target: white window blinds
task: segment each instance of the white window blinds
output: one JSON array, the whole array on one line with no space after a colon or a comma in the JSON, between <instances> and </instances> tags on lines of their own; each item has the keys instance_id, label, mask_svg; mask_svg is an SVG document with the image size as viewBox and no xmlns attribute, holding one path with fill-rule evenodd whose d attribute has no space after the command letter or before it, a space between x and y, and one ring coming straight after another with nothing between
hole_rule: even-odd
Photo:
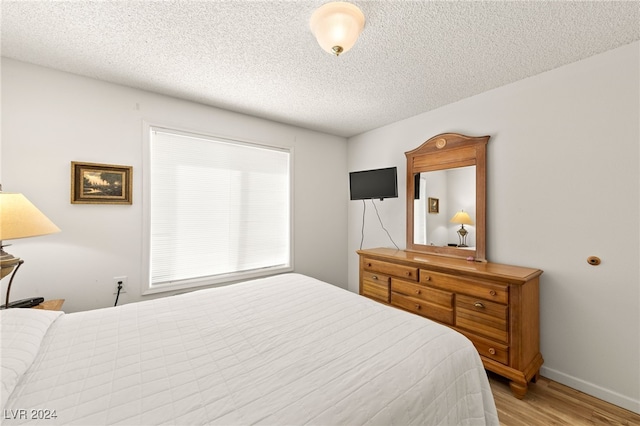
<instances>
[{"instance_id":1,"label":"white window blinds","mask_svg":"<svg viewBox=\"0 0 640 426\"><path fill-rule=\"evenodd\" d=\"M244 274L256 275L291 268L290 152L284 149L244 143L152 127L150 131L150 263L151 287L185 283L207 284L240 277Z\"/></svg>"}]
</instances>

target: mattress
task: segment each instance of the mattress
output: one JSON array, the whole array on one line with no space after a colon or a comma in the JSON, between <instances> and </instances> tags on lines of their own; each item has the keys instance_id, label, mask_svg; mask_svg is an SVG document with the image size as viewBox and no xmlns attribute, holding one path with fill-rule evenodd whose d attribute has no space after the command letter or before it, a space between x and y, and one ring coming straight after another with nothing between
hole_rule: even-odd
<instances>
[{"instance_id":1,"label":"mattress","mask_svg":"<svg viewBox=\"0 0 640 426\"><path fill-rule=\"evenodd\" d=\"M383 305L321 281L300 274L288 274L122 306L68 314L30 309L2 310L2 408L4 424L124 424L323 425L392 424L407 425L470 425L499 424L489 384L477 351L466 337L435 322Z\"/></svg>"}]
</instances>

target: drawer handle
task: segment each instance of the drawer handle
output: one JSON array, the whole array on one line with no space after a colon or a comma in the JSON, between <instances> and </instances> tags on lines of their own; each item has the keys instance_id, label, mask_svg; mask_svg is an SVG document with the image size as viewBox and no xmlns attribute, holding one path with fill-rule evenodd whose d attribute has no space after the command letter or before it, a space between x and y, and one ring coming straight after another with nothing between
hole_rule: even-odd
<instances>
[{"instance_id":1,"label":"drawer handle","mask_svg":"<svg viewBox=\"0 0 640 426\"><path fill-rule=\"evenodd\" d=\"M372 267L372 263L367 263L368 268L369 267Z\"/></svg>"},{"instance_id":2,"label":"drawer handle","mask_svg":"<svg viewBox=\"0 0 640 426\"><path fill-rule=\"evenodd\" d=\"M485 308L484 304L478 301L477 300L474 304L475 307L480 308Z\"/></svg>"},{"instance_id":3,"label":"drawer handle","mask_svg":"<svg viewBox=\"0 0 640 426\"><path fill-rule=\"evenodd\" d=\"M415 294L419 295L420 293L421 295L421 290L420 289L416 289L415 292Z\"/></svg>"},{"instance_id":4,"label":"drawer handle","mask_svg":"<svg viewBox=\"0 0 640 426\"><path fill-rule=\"evenodd\" d=\"M491 290L490 293L491 296L496 296L496 294L497 294L495 290Z\"/></svg>"},{"instance_id":5,"label":"drawer handle","mask_svg":"<svg viewBox=\"0 0 640 426\"><path fill-rule=\"evenodd\" d=\"M372 278L374 280L378 280L379 279L377 275L372 275L371 279Z\"/></svg>"},{"instance_id":6,"label":"drawer handle","mask_svg":"<svg viewBox=\"0 0 640 426\"><path fill-rule=\"evenodd\" d=\"M415 304L415 308L416 310L420 310L421 309L421 305L419 304Z\"/></svg>"},{"instance_id":7,"label":"drawer handle","mask_svg":"<svg viewBox=\"0 0 640 426\"><path fill-rule=\"evenodd\" d=\"M425 276L424 279L424 281L430 281L431 277L429 276Z\"/></svg>"},{"instance_id":8,"label":"drawer handle","mask_svg":"<svg viewBox=\"0 0 640 426\"><path fill-rule=\"evenodd\" d=\"M488 352L492 355L495 355L496 354L496 350L493 348L489 348Z\"/></svg>"},{"instance_id":9,"label":"drawer handle","mask_svg":"<svg viewBox=\"0 0 640 426\"><path fill-rule=\"evenodd\" d=\"M411 277L412 275L413 274L409 271L406 271L405 274L407 277Z\"/></svg>"}]
</instances>

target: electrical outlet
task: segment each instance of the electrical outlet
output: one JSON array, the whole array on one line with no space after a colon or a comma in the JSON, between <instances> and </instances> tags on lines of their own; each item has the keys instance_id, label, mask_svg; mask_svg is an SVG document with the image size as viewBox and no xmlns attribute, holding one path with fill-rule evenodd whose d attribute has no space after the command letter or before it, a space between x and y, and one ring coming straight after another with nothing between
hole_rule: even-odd
<instances>
[{"instance_id":1,"label":"electrical outlet","mask_svg":"<svg viewBox=\"0 0 640 426\"><path fill-rule=\"evenodd\" d=\"M127 276L121 276L117 277L113 278L114 285L114 289L113 294L117 294L119 285L122 285L122 289L120 291L121 294L127 292Z\"/></svg>"}]
</instances>

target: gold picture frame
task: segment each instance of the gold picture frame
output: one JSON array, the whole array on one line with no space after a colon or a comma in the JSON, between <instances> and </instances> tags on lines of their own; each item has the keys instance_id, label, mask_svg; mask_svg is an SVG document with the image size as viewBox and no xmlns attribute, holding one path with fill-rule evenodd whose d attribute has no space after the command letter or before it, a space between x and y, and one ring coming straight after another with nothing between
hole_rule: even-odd
<instances>
[{"instance_id":1,"label":"gold picture frame","mask_svg":"<svg viewBox=\"0 0 640 426\"><path fill-rule=\"evenodd\" d=\"M93 163L77 162L71 161L71 204L132 204L132 178L133 166L128 166Z\"/></svg>"},{"instance_id":2,"label":"gold picture frame","mask_svg":"<svg viewBox=\"0 0 640 426\"><path fill-rule=\"evenodd\" d=\"M428 197L428 213L439 213L439 200L438 198Z\"/></svg>"}]
</instances>

